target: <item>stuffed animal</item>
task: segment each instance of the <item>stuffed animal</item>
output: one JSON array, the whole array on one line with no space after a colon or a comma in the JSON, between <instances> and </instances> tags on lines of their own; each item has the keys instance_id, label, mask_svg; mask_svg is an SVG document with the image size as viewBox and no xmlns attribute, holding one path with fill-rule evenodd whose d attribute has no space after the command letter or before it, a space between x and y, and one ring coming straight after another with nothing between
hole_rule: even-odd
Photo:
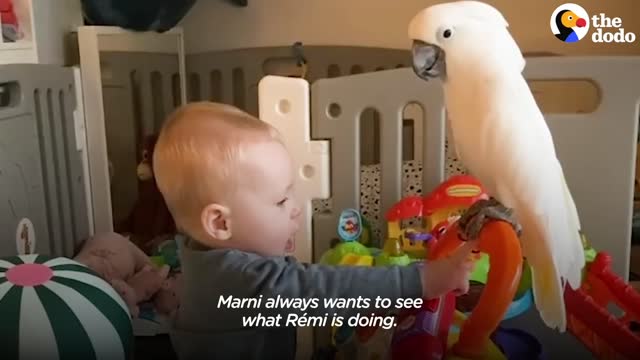
<instances>
[{"instance_id":1,"label":"stuffed animal","mask_svg":"<svg viewBox=\"0 0 640 360\"><path fill-rule=\"evenodd\" d=\"M82 246L74 259L80 263L85 265L94 271L112 286L122 297L127 304L133 317L137 317L139 311L138 304L152 297L162 286L167 277L169 270L168 265L157 269L148 257L127 238L114 232L98 234L88 239Z\"/></svg>"},{"instance_id":2,"label":"stuffed animal","mask_svg":"<svg viewBox=\"0 0 640 360\"><path fill-rule=\"evenodd\" d=\"M166 316L173 317L179 306L179 296L181 289L182 274L178 273L171 276L164 281L160 290L155 295L153 299L154 307L158 313Z\"/></svg>"},{"instance_id":3,"label":"stuffed animal","mask_svg":"<svg viewBox=\"0 0 640 360\"><path fill-rule=\"evenodd\" d=\"M121 296L126 302L131 314L134 318L138 316L140 311L138 304L148 301L158 293L166 282L169 271L169 267L165 265L158 269L152 266L148 265L125 281L120 279L113 280L111 285Z\"/></svg>"},{"instance_id":4,"label":"stuffed animal","mask_svg":"<svg viewBox=\"0 0 640 360\"><path fill-rule=\"evenodd\" d=\"M137 168L137 175L139 183L138 190L138 198L129 216L120 224L115 227L116 232L130 236L132 242L149 255L153 253L156 246L175 235L176 231L175 223L167 207L163 197L159 190L155 181L152 164L153 152L157 138L154 134L144 138L141 154L141 159Z\"/></svg>"},{"instance_id":5,"label":"stuffed animal","mask_svg":"<svg viewBox=\"0 0 640 360\"><path fill-rule=\"evenodd\" d=\"M97 234L87 240L82 244L78 253L73 259L87 266L96 272L107 281L114 279L127 279L146 266L152 264L148 256L130 242L128 238L119 234L112 232Z\"/></svg>"}]
</instances>

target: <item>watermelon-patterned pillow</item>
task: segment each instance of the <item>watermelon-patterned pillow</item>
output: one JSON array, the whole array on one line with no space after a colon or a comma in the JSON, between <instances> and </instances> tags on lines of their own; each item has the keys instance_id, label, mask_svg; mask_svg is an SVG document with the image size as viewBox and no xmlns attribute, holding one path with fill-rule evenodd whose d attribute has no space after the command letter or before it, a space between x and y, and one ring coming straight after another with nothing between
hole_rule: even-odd
<instances>
[{"instance_id":1,"label":"watermelon-patterned pillow","mask_svg":"<svg viewBox=\"0 0 640 360\"><path fill-rule=\"evenodd\" d=\"M0 258L0 339L2 339L2 359L12 360L17 359L129 359L133 337L131 321L127 307L121 298L109 284L87 267L75 261L62 257L52 258L41 255L24 255L12 257Z\"/></svg>"}]
</instances>

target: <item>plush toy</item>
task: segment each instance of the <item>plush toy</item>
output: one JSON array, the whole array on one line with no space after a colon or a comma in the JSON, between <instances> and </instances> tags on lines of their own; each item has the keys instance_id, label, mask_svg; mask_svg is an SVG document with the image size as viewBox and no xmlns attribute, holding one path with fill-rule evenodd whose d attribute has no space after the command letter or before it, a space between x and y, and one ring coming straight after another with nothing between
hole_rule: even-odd
<instances>
[{"instance_id":1,"label":"plush toy","mask_svg":"<svg viewBox=\"0 0 640 360\"><path fill-rule=\"evenodd\" d=\"M153 302L155 310L160 314L171 317L175 314L179 306L179 295L181 288L182 275L179 273L171 276L164 281L160 290L154 295Z\"/></svg>"},{"instance_id":2,"label":"plush toy","mask_svg":"<svg viewBox=\"0 0 640 360\"><path fill-rule=\"evenodd\" d=\"M163 266L159 269L148 265L125 281L120 279L113 280L111 284L126 302L133 318L139 316L139 309L138 304L148 301L160 291L165 283L169 272L169 266Z\"/></svg>"},{"instance_id":3,"label":"plush toy","mask_svg":"<svg viewBox=\"0 0 640 360\"><path fill-rule=\"evenodd\" d=\"M141 154L141 159L137 169L137 174L139 183L138 190L138 198L129 216L120 224L115 227L116 232L130 236L132 242L138 246L144 252L149 255L153 253L156 246L175 235L176 229L174 221L158 188L154 178L152 162L153 152L157 138L154 134L144 138Z\"/></svg>"},{"instance_id":4,"label":"plush toy","mask_svg":"<svg viewBox=\"0 0 640 360\"><path fill-rule=\"evenodd\" d=\"M82 244L78 253L73 259L91 268L107 281L114 279L127 279L147 265L152 265L150 259L124 236L111 232L105 232L91 237Z\"/></svg>"},{"instance_id":5,"label":"plush toy","mask_svg":"<svg viewBox=\"0 0 640 360\"><path fill-rule=\"evenodd\" d=\"M137 317L139 312L138 303L150 299L162 286L167 277L169 270L168 265L157 269L148 257L127 238L117 233L108 232L93 236L84 243L74 260L85 265L94 271L106 281L120 294L127 304L133 317Z\"/></svg>"}]
</instances>

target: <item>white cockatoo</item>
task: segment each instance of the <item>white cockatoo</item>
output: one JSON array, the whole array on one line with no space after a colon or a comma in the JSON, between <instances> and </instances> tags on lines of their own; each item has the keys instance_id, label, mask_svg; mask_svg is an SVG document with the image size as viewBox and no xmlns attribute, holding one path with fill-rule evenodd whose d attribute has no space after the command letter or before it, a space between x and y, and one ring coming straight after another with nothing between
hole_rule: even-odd
<instances>
[{"instance_id":1,"label":"white cockatoo","mask_svg":"<svg viewBox=\"0 0 640 360\"><path fill-rule=\"evenodd\" d=\"M514 213L517 220L523 254L532 270L532 284L535 303L545 324L562 332L566 331L566 317L563 293L567 282L574 290L580 286L585 261L578 213L557 157L551 133L523 75L525 60L518 46L507 29L508 23L498 10L487 4L474 1L458 1L431 6L421 11L409 23L409 36L412 41L413 70L421 79L439 78L442 82L448 119L457 156L465 166L486 188L489 195Z\"/></svg>"}]
</instances>

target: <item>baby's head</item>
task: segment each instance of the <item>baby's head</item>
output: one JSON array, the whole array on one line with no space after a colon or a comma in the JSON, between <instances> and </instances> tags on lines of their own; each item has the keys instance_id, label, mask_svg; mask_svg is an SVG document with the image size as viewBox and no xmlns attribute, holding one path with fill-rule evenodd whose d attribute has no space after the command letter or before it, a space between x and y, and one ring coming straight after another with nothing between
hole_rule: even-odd
<instances>
[{"instance_id":1,"label":"baby's head","mask_svg":"<svg viewBox=\"0 0 640 360\"><path fill-rule=\"evenodd\" d=\"M234 248L266 255L283 255L288 239L292 239L298 228L299 207L294 197L294 177L291 159L276 130L268 124L234 107L216 103L200 102L186 105L175 111L166 121L159 135L154 153L153 164L157 184L179 228L204 246Z\"/></svg>"}]
</instances>

